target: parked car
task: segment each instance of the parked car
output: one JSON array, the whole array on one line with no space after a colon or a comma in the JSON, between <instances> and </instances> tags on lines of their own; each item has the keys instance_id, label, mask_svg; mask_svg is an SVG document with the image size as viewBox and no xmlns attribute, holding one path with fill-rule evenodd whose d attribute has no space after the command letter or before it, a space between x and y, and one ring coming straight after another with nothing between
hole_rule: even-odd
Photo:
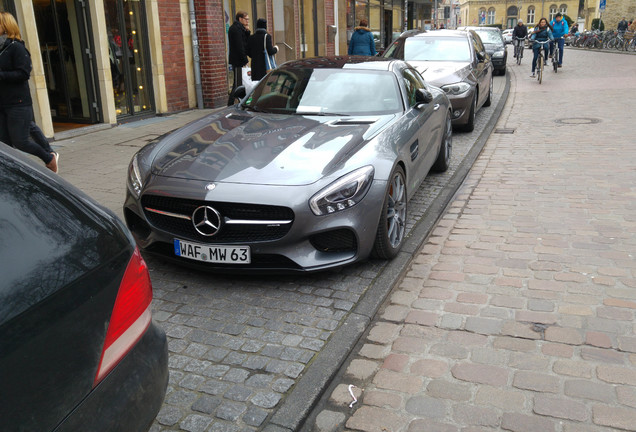
<instances>
[{"instance_id":1,"label":"parked car","mask_svg":"<svg viewBox=\"0 0 636 432\"><path fill-rule=\"evenodd\" d=\"M0 383L0 416L4 431L145 431L150 427L163 402L168 380L166 335L151 319L152 289L146 265L125 226L116 216L61 179L0 142L0 275Z\"/></svg>"},{"instance_id":2,"label":"parked car","mask_svg":"<svg viewBox=\"0 0 636 432\"><path fill-rule=\"evenodd\" d=\"M389 259L395 256L404 242L408 202L430 170L443 171L448 167L452 141L450 102L442 90L427 85L418 72L404 62L379 58L342 56L289 61L268 74L239 104L203 118L141 149L131 160L124 211L125 219L141 249L199 268L229 271L263 271L306 272L341 266L374 256Z\"/></svg>"},{"instance_id":3,"label":"parked car","mask_svg":"<svg viewBox=\"0 0 636 432\"><path fill-rule=\"evenodd\" d=\"M507 29L502 31L502 35L505 44L509 44L512 43L512 37L513 39L512 33L513 35L513 29Z\"/></svg>"},{"instance_id":4,"label":"parked car","mask_svg":"<svg viewBox=\"0 0 636 432\"><path fill-rule=\"evenodd\" d=\"M386 58L394 58L406 61L417 69L429 84L439 87L447 93L453 108L453 125L467 131L473 131L476 113L481 106L490 106L492 99L492 78L493 68L490 58L476 33L472 31L442 30L406 32L393 42L382 56Z\"/></svg>"},{"instance_id":5,"label":"parked car","mask_svg":"<svg viewBox=\"0 0 636 432\"><path fill-rule=\"evenodd\" d=\"M487 53L491 56L494 69L494 72L501 75L505 75L507 62L507 52L501 32L497 27L473 26L469 26L465 27L460 27L459 30L473 30L479 35Z\"/></svg>"}]
</instances>

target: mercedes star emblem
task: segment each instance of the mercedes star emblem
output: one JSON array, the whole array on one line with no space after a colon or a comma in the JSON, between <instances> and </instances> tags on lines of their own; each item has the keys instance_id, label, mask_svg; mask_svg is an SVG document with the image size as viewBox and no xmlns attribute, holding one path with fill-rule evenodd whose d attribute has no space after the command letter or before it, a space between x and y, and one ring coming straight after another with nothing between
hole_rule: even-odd
<instances>
[{"instance_id":1,"label":"mercedes star emblem","mask_svg":"<svg viewBox=\"0 0 636 432\"><path fill-rule=\"evenodd\" d=\"M196 231L203 236L212 236L218 233L221 227L222 221L220 213L210 206L200 206L193 211L192 218L192 222Z\"/></svg>"}]
</instances>

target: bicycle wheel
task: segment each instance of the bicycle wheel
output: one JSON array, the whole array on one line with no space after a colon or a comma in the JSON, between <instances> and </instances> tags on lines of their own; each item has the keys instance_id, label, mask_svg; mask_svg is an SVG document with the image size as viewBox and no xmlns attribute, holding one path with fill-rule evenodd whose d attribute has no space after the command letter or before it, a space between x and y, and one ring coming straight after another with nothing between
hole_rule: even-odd
<instances>
[{"instance_id":1,"label":"bicycle wheel","mask_svg":"<svg viewBox=\"0 0 636 432\"><path fill-rule=\"evenodd\" d=\"M523 55L523 51L524 49L522 45L521 44L518 48L517 56L516 60L518 65L521 65L521 60Z\"/></svg>"},{"instance_id":2,"label":"bicycle wheel","mask_svg":"<svg viewBox=\"0 0 636 432\"><path fill-rule=\"evenodd\" d=\"M558 46L555 46L555 50L554 50L552 62L554 73L557 73L558 69L558 61L559 51Z\"/></svg>"},{"instance_id":3,"label":"bicycle wheel","mask_svg":"<svg viewBox=\"0 0 636 432\"><path fill-rule=\"evenodd\" d=\"M540 85L542 82L542 74L544 66L544 60L543 53L540 53L539 60L538 58L537 73L537 78Z\"/></svg>"}]
</instances>

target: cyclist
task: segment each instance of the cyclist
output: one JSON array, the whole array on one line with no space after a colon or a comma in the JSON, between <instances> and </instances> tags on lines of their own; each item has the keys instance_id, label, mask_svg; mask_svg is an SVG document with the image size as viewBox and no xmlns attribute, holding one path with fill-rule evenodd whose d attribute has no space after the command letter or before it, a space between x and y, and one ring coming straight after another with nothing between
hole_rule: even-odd
<instances>
[{"instance_id":1,"label":"cyclist","mask_svg":"<svg viewBox=\"0 0 636 432\"><path fill-rule=\"evenodd\" d=\"M539 22L533 31L530 37L531 40L534 41L532 48L534 54L532 64L532 72L531 77L535 78L535 71L539 55L541 55L541 51L545 46L537 42L543 42L550 41L554 40L550 26L546 18L541 18ZM547 62L547 49L545 52L545 58Z\"/></svg>"},{"instance_id":2,"label":"cyclist","mask_svg":"<svg viewBox=\"0 0 636 432\"><path fill-rule=\"evenodd\" d=\"M516 57L517 49L516 47L523 43L523 39L527 37L528 32L527 27L523 24L522 20L519 20L513 31L512 35L514 43L515 48L515 52L514 57Z\"/></svg>"},{"instance_id":3,"label":"cyclist","mask_svg":"<svg viewBox=\"0 0 636 432\"><path fill-rule=\"evenodd\" d=\"M550 24L555 41L550 41L550 57L553 58L554 48L554 43L558 43L559 49L559 54L558 63L558 67L562 67L564 48L564 38L569 32L569 27L566 20L562 19L562 15L559 11L555 17Z\"/></svg>"}]
</instances>

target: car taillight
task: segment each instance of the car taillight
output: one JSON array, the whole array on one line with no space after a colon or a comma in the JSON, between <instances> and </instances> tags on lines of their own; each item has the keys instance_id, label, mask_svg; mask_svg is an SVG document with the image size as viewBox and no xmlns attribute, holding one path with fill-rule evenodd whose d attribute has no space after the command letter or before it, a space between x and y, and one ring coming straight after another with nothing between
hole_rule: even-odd
<instances>
[{"instance_id":1,"label":"car taillight","mask_svg":"<svg viewBox=\"0 0 636 432\"><path fill-rule=\"evenodd\" d=\"M131 349L141 337L150 324L151 316L152 288L147 266L138 249L136 248L129 262L119 288L106 335L99 366L93 385L97 385Z\"/></svg>"}]
</instances>

